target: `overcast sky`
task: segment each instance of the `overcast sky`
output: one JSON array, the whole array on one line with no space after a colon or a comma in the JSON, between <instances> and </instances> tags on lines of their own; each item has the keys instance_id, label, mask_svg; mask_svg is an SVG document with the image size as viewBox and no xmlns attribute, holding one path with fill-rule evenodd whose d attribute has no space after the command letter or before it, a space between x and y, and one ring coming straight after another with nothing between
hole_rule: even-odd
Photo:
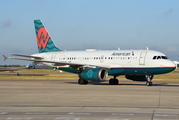
<instances>
[{"instance_id":1,"label":"overcast sky","mask_svg":"<svg viewBox=\"0 0 179 120\"><path fill-rule=\"evenodd\" d=\"M36 40L33 20L38 18L42 20L55 43L61 50L66 50L68 51L73 50L98 49L102 50L117 49L119 46L121 50L132 49L146 49L147 46L150 49L159 51L164 53L172 60L179 61L179 0L0 0L0 38L1 42L0 47L0 55L12 53L31 55L38 52ZM19 64L23 65L31 62L27 62L14 60L8 60L4 62L2 57L0 60L0 65L9 64Z\"/></svg>"}]
</instances>

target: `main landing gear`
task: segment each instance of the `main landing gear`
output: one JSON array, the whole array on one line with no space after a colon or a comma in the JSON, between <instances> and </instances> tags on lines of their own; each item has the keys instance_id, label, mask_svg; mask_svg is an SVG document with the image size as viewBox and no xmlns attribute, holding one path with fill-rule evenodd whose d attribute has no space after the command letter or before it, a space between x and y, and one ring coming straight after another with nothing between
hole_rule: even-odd
<instances>
[{"instance_id":1,"label":"main landing gear","mask_svg":"<svg viewBox=\"0 0 179 120\"><path fill-rule=\"evenodd\" d=\"M109 80L109 84L112 85L118 85L119 82L118 79L115 78L118 76L114 76L114 78Z\"/></svg>"},{"instance_id":2,"label":"main landing gear","mask_svg":"<svg viewBox=\"0 0 179 120\"><path fill-rule=\"evenodd\" d=\"M88 83L88 81L83 79L79 79L78 81L79 85L87 85Z\"/></svg>"},{"instance_id":3,"label":"main landing gear","mask_svg":"<svg viewBox=\"0 0 179 120\"><path fill-rule=\"evenodd\" d=\"M146 84L148 86L152 86L154 84L150 81L153 79L153 75L145 75L147 81Z\"/></svg>"}]
</instances>

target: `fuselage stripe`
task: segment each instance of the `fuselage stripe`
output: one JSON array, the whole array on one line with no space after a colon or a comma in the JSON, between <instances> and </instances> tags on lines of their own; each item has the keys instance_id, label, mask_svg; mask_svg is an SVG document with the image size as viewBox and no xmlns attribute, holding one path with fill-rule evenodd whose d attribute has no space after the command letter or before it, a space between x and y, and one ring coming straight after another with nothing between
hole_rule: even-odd
<instances>
[{"instance_id":1,"label":"fuselage stripe","mask_svg":"<svg viewBox=\"0 0 179 120\"><path fill-rule=\"evenodd\" d=\"M160 68L177 68L174 66L162 66L164 67L160 66L162 67L111 67L111 69L120 69L118 68L125 69L125 68L128 69L147 69ZM58 67L53 66L52 68L70 68L72 67L68 67L56 66Z\"/></svg>"},{"instance_id":2,"label":"fuselage stripe","mask_svg":"<svg viewBox=\"0 0 179 120\"><path fill-rule=\"evenodd\" d=\"M124 68L129 69L147 69L160 68L177 68L174 66L169 66L171 67L165 66L161 67L163 66L159 67L111 67L111 69L118 69L119 68L124 69L122 68L126 69Z\"/></svg>"}]
</instances>

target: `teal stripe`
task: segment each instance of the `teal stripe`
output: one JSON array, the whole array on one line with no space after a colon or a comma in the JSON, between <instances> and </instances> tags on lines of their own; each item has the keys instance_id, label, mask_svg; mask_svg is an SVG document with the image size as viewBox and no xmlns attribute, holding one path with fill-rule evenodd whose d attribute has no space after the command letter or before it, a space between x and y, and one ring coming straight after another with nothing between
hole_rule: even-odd
<instances>
[{"instance_id":1,"label":"teal stripe","mask_svg":"<svg viewBox=\"0 0 179 120\"><path fill-rule=\"evenodd\" d=\"M111 69L108 71L108 75L123 75L127 74L134 75L146 75L146 74L150 75L154 75L167 73L172 71L176 68L144 68L146 69L140 68L127 68L121 69L123 68L119 68L115 69ZM67 72L78 73L80 72L75 70L76 69L70 68L61 68L59 69Z\"/></svg>"}]
</instances>

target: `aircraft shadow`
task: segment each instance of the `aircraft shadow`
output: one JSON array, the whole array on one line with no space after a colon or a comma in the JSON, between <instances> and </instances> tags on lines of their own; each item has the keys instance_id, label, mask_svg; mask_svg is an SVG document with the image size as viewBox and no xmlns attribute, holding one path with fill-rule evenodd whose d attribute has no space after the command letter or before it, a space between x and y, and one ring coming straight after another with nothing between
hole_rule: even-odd
<instances>
[{"instance_id":1,"label":"aircraft shadow","mask_svg":"<svg viewBox=\"0 0 179 120\"><path fill-rule=\"evenodd\" d=\"M121 86L127 85L130 86L146 86L145 82L144 84L128 83L120 83L117 85ZM179 85L167 84L168 83L155 84L154 82L153 86L160 86L173 87L179 87ZM87 84L94 85L109 85L109 83L97 82L90 82ZM64 83L74 84L78 84L78 82L66 82ZM116 86L116 85L112 85L115 86Z\"/></svg>"}]
</instances>

